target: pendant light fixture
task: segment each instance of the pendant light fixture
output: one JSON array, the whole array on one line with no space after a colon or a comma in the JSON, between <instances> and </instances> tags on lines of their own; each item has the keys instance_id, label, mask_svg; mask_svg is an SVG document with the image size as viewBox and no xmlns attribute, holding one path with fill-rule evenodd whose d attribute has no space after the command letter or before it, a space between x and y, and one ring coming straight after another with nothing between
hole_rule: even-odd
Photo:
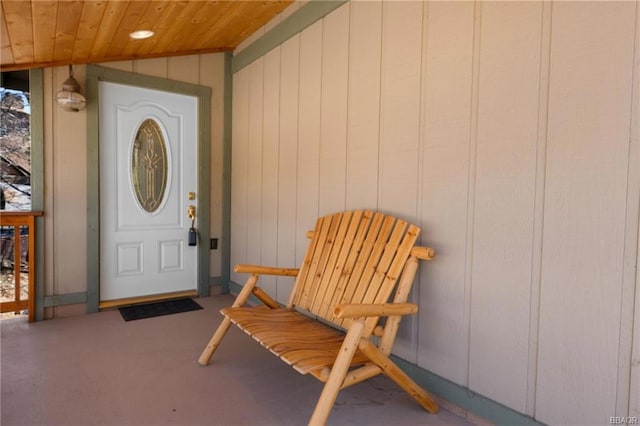
<instances>
[{"instance_id":1,"label":"pendant light fixture","mask_svg":"<svg viewBox=\"0 0 640 426\"><path fill-rule=\"evenodd\" d=\"M72 65L69 65L69 76L63 83L62 90L57 93L56 98L57 104L63 109L67 111L72 111L76 112L85 109L86 105L86 99L80 92L80 87L76 80L74 79Z\"/></svg>"}]
</instances>

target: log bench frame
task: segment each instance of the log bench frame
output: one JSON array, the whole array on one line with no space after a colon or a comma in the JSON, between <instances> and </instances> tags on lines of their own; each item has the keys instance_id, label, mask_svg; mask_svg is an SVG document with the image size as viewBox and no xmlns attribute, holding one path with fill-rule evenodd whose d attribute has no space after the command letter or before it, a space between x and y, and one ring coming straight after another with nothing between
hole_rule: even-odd
<instances>
[{"instance_id":1,"label":"log bench frame","mask_svg":"<svg viewBox=\"0 0 640 426\"><path fill-rule=\"evenodd\" d=\"M232 323L237 326L302 374L310 374L325 384L308 424L325 425L340 390L381 374L387 375L430 413L437 413L438 406L433 397L406 375L389 357L402 316L417 313L418 306L407 301L417 271L419 260L431 260L435 254L432 248L414 246L420 233L419 228L395 217L369 211L357 210L319 217L314 230L306 234L311 240L302 265L299 269L270 267L242 264L234 266L235 272L251 274L231 307L221 310L224 318L197 361L206 366ZM260 274L296 277L287 305L283 307L257 286ZM264 305L253 307L244 306L252 294ZM384 326L378 324L380 317L387 317Z\"/></svg>"}]
</instances>

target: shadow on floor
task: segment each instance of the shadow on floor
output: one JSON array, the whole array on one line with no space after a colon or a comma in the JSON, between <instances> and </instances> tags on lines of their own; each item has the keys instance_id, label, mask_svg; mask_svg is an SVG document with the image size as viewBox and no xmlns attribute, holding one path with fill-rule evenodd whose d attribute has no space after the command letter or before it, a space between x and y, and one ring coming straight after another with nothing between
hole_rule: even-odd
<instances>
[{"instance_id":1,"label":"shadow on floor","mask_svg":"<svg viewBox=\"0 0 640 426\"><path fill-rule=\"evenodd\" d=\"M29 324L21 320L6 320L1 322L1 412L0 425L26 425L302 425L307 423L323 385L315 379L300 375L236 328L231 329L208 367L197 365L197 358L221 319L219 309L233 303L231 296L213 296L197 299L203 310L134 321L125 322L117 310ZM469 425L469 421L443 409L436 415L430 415L386 377L378 377L341 391L329 419L331 425Z\"/></svg>"}]
</instances>

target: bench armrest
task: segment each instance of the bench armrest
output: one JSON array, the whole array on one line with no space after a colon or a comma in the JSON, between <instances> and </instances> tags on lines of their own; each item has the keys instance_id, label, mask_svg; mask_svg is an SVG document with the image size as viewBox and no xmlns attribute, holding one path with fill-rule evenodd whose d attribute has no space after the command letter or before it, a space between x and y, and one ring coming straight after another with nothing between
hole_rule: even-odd
<instances>
[{"instance_id":1,"label":"bench armrest","mask_svg":"<svg viewBox=\"0 0 640 426\"><path fill-rule=\"evenodd\" d=\"M298 275L299 269L295 268L281 268L244 264L238 264L234 266L234 271L238 273L248 273L260 275L269 275L290 276L294 277Z\"/></svg>"},{"instance_id":2,"label":"bench armrest","mask_svg":"<svg viewBox=\"0 0 640 426\"><path fill-rule=\"evenodd\" d=\"M418 259L425 260L431 260L433 259L435 255L435 250L432 248L428 247L414 246L411 251L411 255L417 257Z\"/></svg>"},{"instance_id":3,"label":"bench armrest","mask_svg":"<svg viewBox=\"0 0 640 426\"><path fill-rule=\"evenodd\" d=\"M385 303L383 304L343 304L337 305L334 309L334 315L338 318L355 318L360 317L383 316L415 314L418 310L418 306L416 304L408 303Z\"/></svg>"}]
</instances>

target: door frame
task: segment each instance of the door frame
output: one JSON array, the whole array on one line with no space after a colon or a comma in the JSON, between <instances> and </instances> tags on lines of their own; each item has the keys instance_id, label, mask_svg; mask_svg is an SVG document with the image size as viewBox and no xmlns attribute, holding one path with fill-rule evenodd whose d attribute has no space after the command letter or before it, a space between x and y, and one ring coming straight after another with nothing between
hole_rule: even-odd
<instances>
[{"instance_id":1,"label":"door frame","mask_svg":"<svg viewBox=\"0 0 640 426\"><path fill-rule=\"evenodd\" d=\"M100 215L99 126L99 82L103 81L134 86L148 89L164 91L196 97L198 101L198 111L197 124L198 128L197 163L197 206L199 225L200 242L197 249L197 289L199 296L209 296L209 252L210 218L210 185L211 89L204 86L92 65L87 65L86 74L87 116L87 290L87 313L99 312L100 298Z\"/></svg>"}]
</instances>

